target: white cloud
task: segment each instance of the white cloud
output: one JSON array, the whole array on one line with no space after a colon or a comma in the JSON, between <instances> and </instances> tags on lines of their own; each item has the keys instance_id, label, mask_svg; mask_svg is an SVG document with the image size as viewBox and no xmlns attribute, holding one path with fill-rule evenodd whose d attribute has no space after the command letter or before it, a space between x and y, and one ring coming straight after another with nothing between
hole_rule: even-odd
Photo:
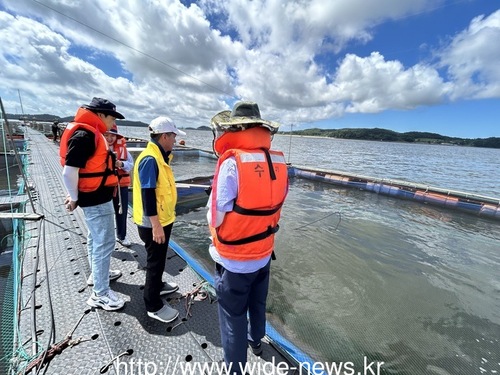
<instances>
[{"instance_id":1,"label":"white cloud","mask_svg":"<svg viewBox=\"0 0 500 375\"><path fill-rule=\"evenodd\" d=\"M367 59L348 54L339 67L337 73L335 82L341 93L339 100L347 102L346 112L379 112L386 109L412 109L421 105L433 105L442 101L447 88L435 70L418 64L406 70L399 61L385 61L383 56L378 53L373 53Z\"/></svg>"},{"instance_id":2,"label":"white cloud","mask_svg":"<svg viewBox=\"0 0 500 375\"><path fill-rule=\"evenodd\" d=\"M441 54L441 65L446 68L450 77L454 84L453 91L453 98L491 98L500 96L500 53L500 9L489 16L478 16L471 21L469 28L456 35L448 46Z\"/></svg>"},{"instance_id":3,"label":"white cloud","mask_svg":"<svg viewBox=\"0 0 500 375\"><path fill-rule=\"evenodd\" d=\"M93 95L107 97L122 109L127 118L147 121L167 111L182 124L189 126L198 126L206 124L210 115L224 105L220 98L224 92L234 95L230 80L226 73L228 60L236 58L236 54L244 49L237 43L232 43L227 36L222 38L216 30L210 30L208 23L197 6L186 8L177 2L171 2L168 7L161 4L130 2L130 8L117 7L115 3L97 4L95 9L86 4L86 8L94 9L95 17L85 17L86 28L74 22L73 18L82 19L79 2L67 2L64 7L57 3L57 9L68 17L53 18L54 13L46 9L33 9L28 2L20 1L18 5L30 12L40 14L49 27L23 17L14 18L6 13L1 13L11 31L0 36L8 38L17 49L11 52L2 47L0 57L16 56L15 62L8 65L1 75L8 75L8 70L13 69L14 73L6 86L13 98L14 90L21 89L26 112L37 113L44 111L57 112L63 116L74 114L78 105L89 102ZM133 77L133 81L121 77L115 78L107 74L105 67L99 68L93 65L102 56L119 60L123 68ZM41 37L45 33L57 41L52 49L47 49L51 44ZM87 56L75 55L74 47L91 51ZM53 106L57 101L56 97L64 98L62 108ZM42 83L39 87L32 87L33 79ZM55 98L44 105L47 96ZM104 30L107 37L93 30ZM200 122L199 117L205 118L205 122ZM107 17L112 20L108 25Z\"/></svg>"},{"instance_id":4,"label":"white cloud","mask_svg":"<svg viewBox=\"0 0 500 375\"><path fill-rule=\"evenodd\" d=\"M500 68L495 63L500 57L499 47L490 41L498 39L500 13L474 19L468 29L457 35L441 53L441 65L435 67L420 63L408 67L398 60L386 60L377 50L365 57L343 52L350 42L363 43L374 38L373 28L386 20L403 18L437 5L429 0L378 1L346 0L327 2L322 0L298 1L270 0L204 0L186 7L177 0L149 1L44 1L45 7L28 0L19 0L13 3L0 0L0 4L19 17L0 11L0 33L1 94L8 111L18 109L17 90L21 91L26 112L72 115L80 104L88 103L92 96L103 96L113 101L128 119L147 121L161 114L171 115L182 126L208 125L211 115L228 106L225 102L240 98L258 101L263 115L284 123L313 122L352 113L373 113L391 109L408 109L437 104L450 98L499 96ZM116 61L112 67L121 66L123 77L116 76L106 61ZM449 81L439 75L438 68L447 68ZM317 61L318 54L329 55L329 62Z\"/></svg>"}]
</instances>

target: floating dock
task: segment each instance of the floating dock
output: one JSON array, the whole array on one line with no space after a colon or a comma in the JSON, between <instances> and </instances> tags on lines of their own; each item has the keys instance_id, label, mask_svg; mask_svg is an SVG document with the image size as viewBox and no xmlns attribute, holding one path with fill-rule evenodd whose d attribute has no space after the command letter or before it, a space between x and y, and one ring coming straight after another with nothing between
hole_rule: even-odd
<instances>
[{"instance_id":1,"label":"floating dock","mask_svg":"<svg viewBox=\"0 0 500 375\"><path fill-rule=\"evenodd\" d=\"M179 318L168 325L147 317L142 297L145 274L146 252L130 217L128 221L128 236L132 243L130 249L117 244L111 260L111 269L120 269L123 275L111 284L111 288L127 301L123 309L111 312L91 308L85 303L92 290L85 284L90 271L87 259L86 240L87 231L82 211L78 209L69 214L64 207L65 191L62 178L57 146L38 131L26 128L29 156L29 174L30 184L36 192L34 206L27 205L27 214L41 219L34 221L24 221L24 241L22 251L14 261L13 269L21 263L16 282L21 290L13 340L15 356L11 360L11 374L24 374L44 367L37 373L52 374L137 374L141 373L170 374L181 374L188 364L220 365L223 360L223 351L221 346L216 301L207 274L202 279L196 264L189 256L189 250L181 248L171 240L164 278L179 283L180 290L166 300L180 312ZM248 363L267 364L267 368L281 362L288 363L292 369L296 364L292 358L296 348L285 340L281 341L291 350L284 356L281 349L269 336L265 343L262 357L256 357L248 350ZM310 360L297 351L300 360ZM298 369L287 374L299 374ZM175 226L171 238L175 238Z\"/></svg>"},{"instance_id":2,"label":"floating dock","mask_svg":"<svg viewBox=\"0 0 500 375\"><path fill-rule=\"evenodd\" d=\"M500 199L484 196L453 190L443 189L426 185L403 181L377 178L337 171L333 171L296 166L289 166L289 176L297 177L330 184L354 188L403 199L414 200L418 202L459 210L481 216L500 220Z\"/></svg>"}]
</instances>

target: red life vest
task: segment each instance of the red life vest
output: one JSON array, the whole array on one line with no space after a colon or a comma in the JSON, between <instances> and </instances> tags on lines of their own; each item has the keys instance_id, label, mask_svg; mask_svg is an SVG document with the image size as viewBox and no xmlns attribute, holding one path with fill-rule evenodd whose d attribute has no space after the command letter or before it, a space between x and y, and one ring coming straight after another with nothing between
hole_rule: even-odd
<instances>
[{"instance_id":1,"label":"red life vest","mask_svg":"<svg viewBox=\"0 0 500 375\"><path fill-rule=\"evenodd\" d=\"M113 150L116 155L118 160L123 161L127 161L128 152L126 146L126 142L125 138L117 138L113 146ZM118 175L119 185L122 187L129 187L131 182L131 178L129 173L122 169L118 167Z\"/></svg>"},{"instance_id":2,"label":"red life vest","mask_svg":"<svg viewBox=\"0 0 500 375\"><path fill-rule=\"evenodd\" d=\"M61 138L60 149L60 159L61 165L65 165L66 156L68 148L68 142L76 130L83 129L90 131L94 134L95 142L95 152L87 161L85 167L79 169L78 190L84 192L91 192L95 191L102 186L117 186L118 182L118 178L114 171L114 157L109 149L107 142L102 133L102 128L106 129L105 124L92 112L84 108L80 108L75 117L75 121L68 124Z\"/></svg>"},{"instance_id":3,"label":"red life vest","mask_svg":"<svg viewBox=\"0 0 500 375\"><path fill-rule=\"evenodd\" d=\"M218 161L212 192L212 214L215 215L215 207L219 168L222 162L230 157L235 157L238 174L238 191L234 206L233 211L226 213L222 223L218 228L210 227L214 244L219 254L225 258L242 261L257 260L270 255L274 248L274 235L279 229L278 223L282 207L288 191L288 174L287 167L283 153L259 147L267 143L262 141L268 139L270 145L270 134L268 130L260 127L256 127L239 132L231 133L229 138L233 139L240 149L227 148ZM225 146L229 146L228 139L222 140Z\"/></svg>"}]
</instances>

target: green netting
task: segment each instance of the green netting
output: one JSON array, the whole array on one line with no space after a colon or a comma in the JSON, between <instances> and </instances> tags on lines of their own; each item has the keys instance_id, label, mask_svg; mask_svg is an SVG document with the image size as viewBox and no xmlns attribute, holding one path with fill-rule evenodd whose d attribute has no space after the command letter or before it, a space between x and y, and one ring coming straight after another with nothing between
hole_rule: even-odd
<instances>
[{"instance_id":1,"label":"green netting","mask_svg":"<svg viewBox=\"0 0 500 375\"><path fill-rule=\"evenodd\" d=\"M13 233L8 235L12 240L12 246L8 248L12 250L12 257L9 257L4 254L2 258L3 266L0 275L0 283L2 287L0 293L1 308L0 333L0 374L8 374L12 363L18 362L14 358L18 356L16 341L18 337L17 332L18 323L17 318L17 312L21 309L19 305L21 289L22 256L24 256L23 245L24 221L16 219L12 221ZM20 206L19 211L24 211L24 207Z\"/></svg>"},{"instance_id":2,"label":"green netting","mask_svg":"<svg viewBox=\"0 0 500 375\"><path fill-rule=\"evenodd\" d=\"M1 286L0 291L1 315L0 326L0 374L7 374L9 370L11 357L13 352L14 332L14 319L15 315L14 296L14 271L11 267L4 265L0 272L0 282ZM4 254L3 259L7 258Z\"/></svg>"},{"instance_id":3,"label":"green netting","mask_svg":"<svg viewBox=\"0 0 500 375\"><path fill-rule=\"evenodd\" d=\"M21 289L22 262L24 255L24 221L16 219L3 219L2 228L4 232L0 242L3 253L0 257L1 262L0 273L0 310L1 314L0 323L0 374L7 374L12 373L11 367L19 355L18 346L16 342L19 338L17 330L18 326L17 317L21 307L19 305ZM20 170L16 160L10 154L4 153L3 161L4 165L2 177L2 186L9 195L22 195L25 191L25 185L22 179L18 185L18 176L26 172L27 156L20 156L19 162L24 170ZM11 150L15 147L19 151L26 151L26 142L13 144L7 141L6 133L8 133L5 121L2 121L1 132L2 140L0 144L0 151ZM24 204L15 205L11 203L9 212L25 212ZM20 133L17 129L13 133ZM4 210L9 208L3 206Z\"/></svg>"}]
</instances>

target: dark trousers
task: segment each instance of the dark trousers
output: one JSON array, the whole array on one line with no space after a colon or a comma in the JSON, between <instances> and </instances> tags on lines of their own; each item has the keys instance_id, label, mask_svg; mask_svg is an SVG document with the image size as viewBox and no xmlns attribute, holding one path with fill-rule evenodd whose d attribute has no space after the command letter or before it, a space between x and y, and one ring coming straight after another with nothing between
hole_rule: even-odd
<instances>
[{"instance_id":1,"label":"dark trousers","mask_svg":"<svg viewBox=\"0 0 500 375\"><path fill-rule=\"evenodd\" d=\"M113 199L113 204L115 213L116 233L116 237L121 240L125 239L127 231L127 223L128 201L128 187L120 187L121 201L122 212L123 213L119 214L119 199L118 192Z\"/></svg>"},{"instance_id":2,"label":"dark trousers","mask_svg":"<svg viewBox=\"0 0 500 375\"><path fill-rule=\"evenodd\" d=\"M173 225L173 223L163 227L166 240L166 242L162 244L153 241L152 228L145 228L138 225L138 232L141 239L144 242L147 255L146 274L144 292L144 300L147 312L155 312L159 310L163 307L163 302L160 296L160 291L163 286L162 276L165 268L168 244Z\"/></svg>"},{"instance_id":3,"label":"dark trousers","mask_svg":"<svg viewBox=\"0 0 500 375\"><path fill-rule=\"evenodd\" d=\"M218 301L218 311L222 344L224 351L224 359L227 364L232 364L232 372L239 374L240 365L244 367L247 360L247 354L248 340L258 344L265 334L266 314L266 301L268 292L270 271L270 260L266 266L255 272L246 274L232 273L217 263L214 277Z\"/></svg>"}]
</instances>

